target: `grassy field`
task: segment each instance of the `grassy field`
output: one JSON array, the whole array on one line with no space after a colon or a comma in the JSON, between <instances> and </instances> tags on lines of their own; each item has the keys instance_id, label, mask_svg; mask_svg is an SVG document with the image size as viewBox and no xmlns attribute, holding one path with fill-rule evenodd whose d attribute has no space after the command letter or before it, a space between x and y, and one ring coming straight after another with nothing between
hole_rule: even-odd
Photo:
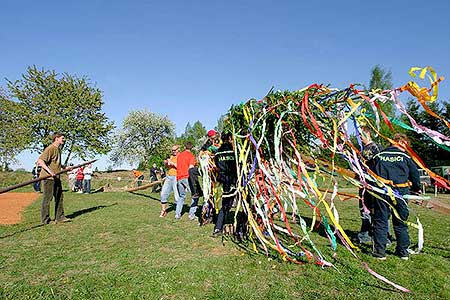
<instances>
[{"instance_id":1,"label":"grassy field","mask_svg":"<svg viewBox=\"0 0 450 300\"><path fill-rule=\"evenodd\" d=\"M185 216L179 221L174 221L174 206L166 218L159 218L159 195L146 190L134 193L98 193L89 195L64 192L66 216L73 218L72 223L39 226L39 200L26 209L22 223L17 225L0 226L0 299L300 299L450 299L450 216L437 213L418 206L411 206L419 215L425 230L425 245L423 253L412 257L409 261L403 261L391 254L386 261L377 261L370 256L370 247L364 246L358 255L374 270L391 280L411 290L410 295L400 292L373 277L361 266L361 262L351 256L343 246L338 246L337 256L332 258L327 239L315 233L313 237L330 262L336 265L337 269L323 269L313 264L299 265L284 262L275 256L267 257L261 253L255 253L247 243L237 243L229 237L214 239L210 237L212 230L211 225L200 227ZM357 232L360 224L356 200L337 202L342 225L351 237ZM417 242L417 231L411 228L410 232L413 244Z\"/></svg>"}]
</instances>

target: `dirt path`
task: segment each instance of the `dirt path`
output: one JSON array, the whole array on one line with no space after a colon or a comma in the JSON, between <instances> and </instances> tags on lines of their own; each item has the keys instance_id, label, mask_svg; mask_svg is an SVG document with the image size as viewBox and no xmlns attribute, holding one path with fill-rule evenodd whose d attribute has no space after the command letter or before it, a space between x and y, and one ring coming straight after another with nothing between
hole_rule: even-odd
<instances>
[{"instance_id":1,"label":"dirt path","mask_svg":"<svg viewBox=\"0 0 450 300\"><path fill-rule=\"evenodd\" d=\"M21 220L22 210L40 197L41 193L12 193L8 193L0 194L0 224L18 224Z\"/></svg>"}]
</instances>

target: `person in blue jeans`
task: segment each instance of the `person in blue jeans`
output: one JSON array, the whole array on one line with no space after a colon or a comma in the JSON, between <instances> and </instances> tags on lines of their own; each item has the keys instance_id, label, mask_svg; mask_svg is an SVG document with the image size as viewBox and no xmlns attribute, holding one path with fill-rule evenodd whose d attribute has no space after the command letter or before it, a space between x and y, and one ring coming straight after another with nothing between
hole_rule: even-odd
<instances>
[{"instance_id":1,"label":"person in blue jeans","mask_svg":"<svg viewBox=\"0 0 450 300\"><path fill-rule=\"evenodd\" d=\"M90 194L91 190L91 180L93 173L92 164L88 164L83 170L84 177L83 178L83 193L85 193Z\"/></svg>"},{"instance_id":2,"label":"person in blue jeans","mask_svg":"<svg viewBox=\"0 0 450 300\"><path fill-rule=\"evenodd\" d=\"M160 193L161 209L160 217L164 217L168 214L166 210L168 197L169 197L171 192L175 193L174 194L175 203L177 203L179 196L177 186L177 158L179 150L179 145L173 145L171 149L172 153L170 157L164 161L164 164L168 170L166 175L165 180Z\"/></svg>"},{"instance_id":3,"label":"person in blue jeans","mask_svg":"<svg viewBox=\"0 0 450 300\"><path fill-rule=\"evenodd\" d=\"M186 195L186 191L189 186L188 177L189 179L189 170L195 166L196 162L195 156L192 154L191 150L193 146L191 142L185 142L185 150L178 155L177 160L177 185L179 196L176 207L175 219L181 219L182 210L184 203ZM198 201L198 197L191 200L195 201L193 202Z\"/></svg>"}]
</instances>

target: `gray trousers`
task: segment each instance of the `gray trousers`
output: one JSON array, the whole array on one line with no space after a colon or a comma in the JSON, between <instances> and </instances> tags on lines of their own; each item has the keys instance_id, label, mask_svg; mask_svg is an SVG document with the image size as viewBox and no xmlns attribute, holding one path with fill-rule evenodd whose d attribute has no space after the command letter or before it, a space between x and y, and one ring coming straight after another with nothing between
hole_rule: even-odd
<instances>
[{"instance_id":1,"label":"gray trousers","mask_svg":"<svg viewBox=\"0 0 450 300\"><path fill-rule=\"evenodd\" d=\"M43 198L41 208L41 220L42 224L49 224L51 220L50 217L50 202L54 197L55 203L55 220L61 220L65 218L64 214L63 201L63 194L61 181L58 177L53 179L42 180L43 194Z\"/></svg>"}]
</instances>

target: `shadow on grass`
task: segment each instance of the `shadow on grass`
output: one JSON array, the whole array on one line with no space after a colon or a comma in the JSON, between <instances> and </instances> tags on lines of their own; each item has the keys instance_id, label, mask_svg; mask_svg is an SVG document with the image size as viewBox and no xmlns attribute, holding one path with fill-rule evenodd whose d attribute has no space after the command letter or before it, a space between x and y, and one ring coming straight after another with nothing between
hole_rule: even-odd
<instances>
[{"instance_id":1,"label":"shadow on grass","mask_svg":"<svg viewBox=\"0 0 450 300\"><path fill-rule=\"evenodd\" d=\"M367 286L369 286L377 289L384 290L384 291L396 293L400 295L404 295L405 293L399 290L394 288L386 287L378 285L367 283Z\"/></svg>"},{"instance_id":2,"label":"shadow on grass","mask_svg":"<svg viewBox=\"0 0 450 300\"><path fill-rule=\"evenodd\" d=\"M307 262L307 258L299 248L296 253L289 246L292 242L292 236L286 232L276 231L277 239L281 247L285 249L289 254L300 262ZM223 236L222 241L229 241L236 245L235 246L248 255L251 254L255 254L255 245L247 239L237 239L235 235ZM368 254L372 253L372 244L360 244L357 238L358 232L359 231L345 230L346 235L351 239L351 241L361 249L362 253ZM267 250L256 242L257 251L276 261L282 261L278 252L268 247ZM323 223L321 220L316 220L313 232L328 240L329 236ZM274 223L284 228L284 222L280 220L279 216L273 216ZM302 218L305 222L308 229L313 221L311 217L309 217L302 216ZM290 225L295 224L300 225L300 219L297 217L295 221L290 220ZM337 244L343 245L343 243L339 237L336 234L335 237ZM234 217L230 218L227 218L226 224L234 223ZM268 233L264 231L263 234L268 238ZM334 226L330 225L330 229L334 231ZM305 246L310 246L307 242ZM387 253L390 253L389 249Z\"/></svg>"},{"instance_id":3,"label":"shadow on grass","mask_svg":"<svg viewBox=\"0 0 450 300\"><path fill-rule=\"evenodd\" d=\"M450 249L433 245L429 245L426 247L432 249L435 254L447 259L450 259Z\"/></svg>"},{"instance_id":4,"label":"shadow on grass","mask_svg":"<svg viewBox=\"0 0 450 300\"><path fill-rule=\"evenodd\" d=\"M109 205L101 205L84 209L74 212L66 216L67 217L72 219L84 214L89 213L95 211L99 209L105 208L117 205L118 204L117 202Z\"/></svg>"},{"instance_id":5,"label":"shadow on grass","mask_svg":"<svg viewBox=\"0 0 450 300\"><path fill-rule=\"evenodd\" d=\"M72 219L84 214L89 213L95 211L99 209L105 208L117 205L118 204L117 202L109 205L101 205L84 209L74 212L66 216L67 217ZM11 237L17 234L25 232L38 228L45 226L44 224L40 224L25 228L20 230L4 236L0 236L0 239Z\"/></svg>"},{"instance_id":6,"label":"shadow on grass","mask_svg":"<svg viewBox=\"0 0 450 300\"><path fill-rule=\"evenodd\" d=\"M160 198L157 198L153 196L136 192L130 192L131 194L151 199L160 202ZM167 206L166 210L168 213L176 210L176 203L171 203L167 202ZM182 211L182 215L187 214L185 213L189 212L190 207L190 203L188 204L185 203L183 206ZM201 212L201 205L200 205L197 210L198 211L200 210Z\"/></svg>"},{"instance_id":7,"label":"shadow on grass","mask_svg":"<svg viewBox=\"0 0 450 300\"><path fill-rule=\"evenodd\" d=\"M143 197L149 198L153 200L155 200L159 202L160 200L161 199L152 196L140 193L134 192L130 192L131 194Z\"/></svg>"},{"instance_id":8,"label":"shadow on grass","mask_svg":"<svg viewBox=\"0 0 450 300\"><path fill-rule=\"evenodd\" d=\"M15 235L21 233L35 229L41 227L45 226L45 224L37 224L39 225L35 225L27 228L22 229L18 231L4 236L0 236L0 239L2 239L10 237Z\"/></svg>"},{"instance_id":9,"label":"shadow on grass","mask_svg":"<svg viewBox=\"0 0 450 300\"><path fill-rule=\"evenodd\" d=\"M91 194L99 193L100 192L104 192L104 186L101 187L96 189L92 191L91 190Z\"/></svg>"}]
</instances>

